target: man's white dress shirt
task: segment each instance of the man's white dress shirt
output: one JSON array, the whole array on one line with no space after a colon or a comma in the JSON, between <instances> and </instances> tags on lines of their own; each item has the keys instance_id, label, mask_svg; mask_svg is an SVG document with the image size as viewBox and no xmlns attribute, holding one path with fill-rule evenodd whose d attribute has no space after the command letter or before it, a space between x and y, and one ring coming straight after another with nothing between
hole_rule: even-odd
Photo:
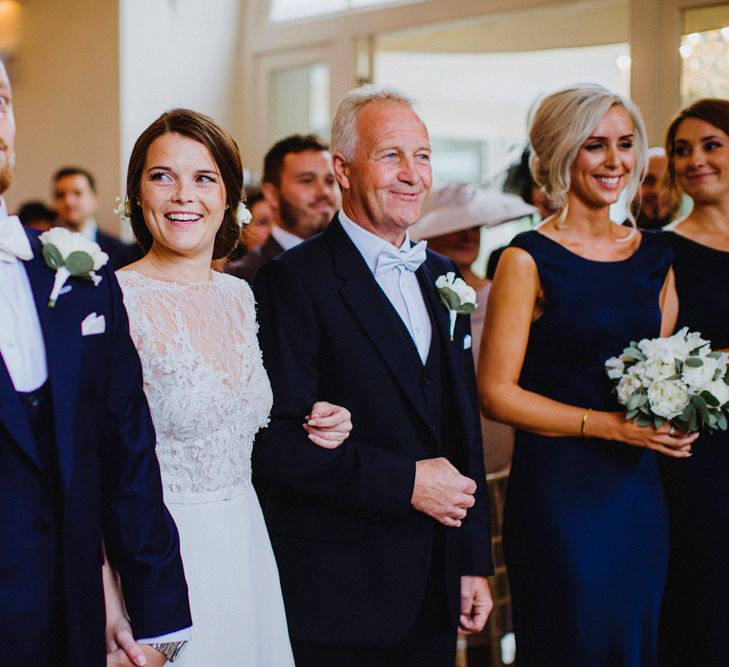
<instances>
[{"instance_id":1,"label":"man's white dress shirt","mask_svg":"<svg viewBox=\"0 0 729 667\"><path fill-rule=\"evenodd\" d=\"M383 272L377 270L378 257L385 248L396 248L392 244L358 225L340 210L338 216L343 229L361 254L374 277L404 323L414 342L422 362L426 362L430 347L432 334L432 327L428 311L415 272L400 268ZM397 251L404 254L411 248L409 233L406 232L405 240Z\"/></svg>"},{"instance_id":2,"label":"man's white dress shirt","mask_svg":"<svg viewBox=\"0 0 729 667\"><path fill-rule=\"evenodd\" d=\"M283 249L284 252L300 244L304 239L290 232L275 224L271 228L271 234Z\"/></svg>"},{"instance_id":3,"label":"man's white dress shirt","mask_svg":"<svg viewBox=\"0 0 729 667\"><path fill-rule=\"evenodd\" d=\"M44 384L47 378L47 369L45 347L41 328L30 283L22 262L17 257L3 252L0 258L0 351L16 391L27 392L34 391ZM32 256L31 248L18 217L8 215L4 200L0 199L0 236L9 235L13 226L17 237L17 228L20 228L24 242L22 250Z\"/></svg>"}]
</instances>

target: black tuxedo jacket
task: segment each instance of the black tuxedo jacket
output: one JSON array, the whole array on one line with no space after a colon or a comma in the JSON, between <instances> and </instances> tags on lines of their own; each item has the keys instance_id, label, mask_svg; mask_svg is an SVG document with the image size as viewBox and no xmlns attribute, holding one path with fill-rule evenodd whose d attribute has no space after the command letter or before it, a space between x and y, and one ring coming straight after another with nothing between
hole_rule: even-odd
<instances>
[{"instance_id":1,"label":"black tuxedo jacket","mask_svg":"<svg viewBox=\"0 0 729 667\"><path fill-rule=\"evenodd\" d=\"M410 507L416 461L438 455L420 384L423 369L409 333L359 253L336 218L324 232L267 263L259 272L254 289L259 306L260 342L275 396L270 425L257 436L253 456L254 470L271 481L265 512L279 567L291 634L294 640L348 646L392 646L403 639L415 619L425 588L437 522ZM449 340L447 310L439 303L434 284L439 275L455 269L450 260L429 251L425 262L416 273L425 299L434 315L433 336L440 336L446 351L456 417L448 427L458 445L450 458L459 470L477 480L476 504L460 529L447 529L444 583L448 591L451 620L458 614L460 575L485 575L491 572L489 507L484 474L480 425L471 350L463 347L471 328L468 317L459 317L453 342ZM321 449L309 441L301 422L316 400L326 400L350 409L355 427L347 441L336 450Z\"/></svg>"},{"instance_id":2,"label":"black tuxedo jacket","mask_svg":"<svg viewBox=\"0 0 729 667\"><path fill-rule=\"evenodd\" d=\"M105 664L105 613L101 571L103 560L102 539L112 564L122 576L126 605L136 636L153 638L191 625L177 530L164 505L155 445L155 434L143 388L140 361L129 334L127 318L117 280L108 266L99 271L103 281L96 287L89 281L70 278L54 309L47 306L55 275L45 264L37 234L26 229L35 256L23 263L33 292L44 339L53 411L59 478L57 490L35 442L30 422L0 354L0 611L0 639L3 667L45 667L49 650L60 659L57 663L83 667L98 667ZM64 646L53 645L54 593L58 566L64 601L65 662L61 656ZM105 318L105 332L83 337L81 323L91 312ZM62 530L56 543L53 526L58 516Z\"/></svg>"},{"instance_id":3,"label":"black tuxedo jacket","mask_svg":"<svg viewBox=\"0 0 729 667\"><path fill-rule=\"evenodd\" d=\"M245 280L252 285L256 275L261 266L270 260L283 253L284 249L276 240L271 234L266 241L255 249L238 260L231 262L225 270L225 272Z\"/></svg>"}]
</instances>

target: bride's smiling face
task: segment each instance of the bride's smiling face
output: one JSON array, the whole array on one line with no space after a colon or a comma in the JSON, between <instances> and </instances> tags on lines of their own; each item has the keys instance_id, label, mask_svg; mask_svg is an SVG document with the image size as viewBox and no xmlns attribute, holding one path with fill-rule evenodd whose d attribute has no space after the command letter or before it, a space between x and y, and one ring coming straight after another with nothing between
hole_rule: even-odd
<instances>
[{"instance_id":1,"label":"bride's smiling face","mask_svg":"<svg viewBox=\"0 0 729 667\"><path fill-rule=\"evenodd\" d=\"M139 200L146 225L158 249L186 256L211 255L215 241L215 236L222 223L226 206L226 192L220 172L207 147L195 140L176 133L167 133L156 138L148 148L140 183Z\"/></svg>"}]
</instances>

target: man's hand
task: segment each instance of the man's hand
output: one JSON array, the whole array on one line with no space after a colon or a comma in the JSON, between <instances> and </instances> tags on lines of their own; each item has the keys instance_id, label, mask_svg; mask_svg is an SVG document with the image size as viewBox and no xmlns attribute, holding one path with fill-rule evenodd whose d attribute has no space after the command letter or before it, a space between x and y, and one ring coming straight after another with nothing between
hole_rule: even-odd
<instances>
[{"instance_id":1,"label":"man's hand","mask_svg":"<svg viewBox=\"0 0 729 667\"><path fill-rule=\"evenodd\" d=\"M165 656L160 652L148 645L139 644L140 649L144 662L132 662L124 650L120 648L107 655L107 667L135 667L142 664L146 667L163 667L167 662Z\"/></svg>"},{"instance_id":2,"label":"man's hand","mask_svg":"<svg viewBox=\"0 0 729 667\"><path fill-rule=\"evenodd\" d=\"M493 607L493 601L486 577L470 576L462 576L461 581L461 614L459 620L459 634L469 634L480 632L483 628Z\"/></svg>"},{"instance_id":3,"label":"man's hand","mask_svg":"<svg viewBox=\"0 0 729 667\"><path fill-rule=\"evenodd\" d=\"M134 640L129 621L123 616L107 628L107 667L136 667L140 666L151 667L160 667L166 663L165 655L148 645L138 643Z\"/></svg>"},{"instance_id":4,"label":"man's hand","mask_svg":"<svg viewBox=\"0 0 729 667\"><path fill-rule=\"evenodd\" d=\"M430 516L446 526L459 528L469 509L475 502L474 494L476 490L476 483L471 479L460 474L458 470L445 458L436 458L417 461L414 487L411 502L413 508Z\"/></svg>"}]
</instances>

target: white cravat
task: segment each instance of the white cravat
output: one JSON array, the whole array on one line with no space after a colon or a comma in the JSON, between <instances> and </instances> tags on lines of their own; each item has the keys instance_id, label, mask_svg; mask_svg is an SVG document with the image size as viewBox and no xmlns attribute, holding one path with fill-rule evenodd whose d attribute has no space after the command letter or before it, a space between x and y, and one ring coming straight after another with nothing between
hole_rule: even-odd
<instances>
[{"instance_id":1,"label":"white cravat","mask_svg":"<svg viewBox=\"0 0 729 667\"><path fill-rule=\"evenodd\" d=\"M397 248L382 238L360 227L340 210L338 216L342 227L364 258L374 277L404 323L414 342L422 362L426 362L430 347L432 335L432 328L426 304L414 271L421 264L425 257L425 243L422 242L411 248L408 233L401 247Z\"/></svg>"},{"instance_id":2,"label":"white cravat","mask_svg":"<svg viewBox=\"0 0 729 667\"><path fill-rule=\"evenodd\" d=\"M30 259L33 253L17 216L8 217L4 201L0 205L0 324L0 351L16 391L30 392L43 385L47 378L47 367L44 341L32 291L24 266L17 258Z\"/></svg>"}]
</instances>

